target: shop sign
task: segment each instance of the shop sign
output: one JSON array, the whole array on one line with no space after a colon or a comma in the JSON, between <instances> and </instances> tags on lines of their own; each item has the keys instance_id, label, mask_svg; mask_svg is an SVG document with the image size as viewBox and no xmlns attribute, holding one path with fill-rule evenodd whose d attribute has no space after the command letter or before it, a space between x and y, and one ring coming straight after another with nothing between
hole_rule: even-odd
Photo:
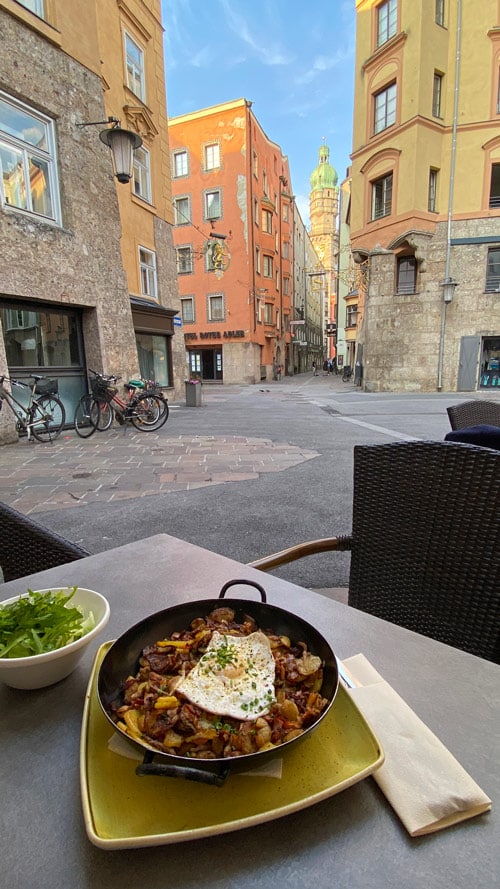
<instances>
[{"instance_id":1,"label":"shop sign","mask_svg":"<svg viewBox=\"0 0 500 889\"><path fill-rule=\"evenodd\" d=\"M245 336L244 330L235 330L233 331L224 331L222 336L221 331L207 331L198 333L194 332L183 334L186 341L190 340L191 341L199 339L207 339L218 340L223 338L241 338Z\"/></svg>"}]
</instances>

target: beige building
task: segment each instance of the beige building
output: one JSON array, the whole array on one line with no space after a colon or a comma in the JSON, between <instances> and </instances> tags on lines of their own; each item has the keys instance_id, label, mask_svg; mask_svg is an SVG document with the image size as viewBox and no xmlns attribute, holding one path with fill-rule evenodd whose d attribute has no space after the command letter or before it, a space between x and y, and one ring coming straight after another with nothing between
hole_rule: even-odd
<instances>
[{"instance_id":1,"label":"beige building","mask_svg":"<svg viewBox=\"0 0 500 889\"><path fill-rule=\"evenodd\" d=\"M178 307L174 255L171 243L168 149L159 0L120 2L105 0L86 3L84 16L80 4L58 0L0 0L0 233L2 241L2 263L0 267L0 373L26 381L33 372L57 377L68 420L72 420L75 404L87 385L87 367L120 374L124 379L141 372L156 376L172 393L183 362L183 343L174 334L174 317ZM120 185L113 176L110 150L98 138L109 117L119 118L122 128L138 133L144 142L135 156L132 181ZM6 409L0 417L0 441L15 440L15 427ZM96 121L98 126L79 126Z\"/></svg>"},{"instance_id":2,"label":"beige building","mask_svg":"<svg viewBox=\"0 0 500 889\"><path fill-rule=\"evenodd\" d=\"M417 4L412 0L356 0L357 32L350 227L354 256L367 264L366 302L356 341L362 348L365 389L369 390L468 391L498 386L497 368L500 356L500 12L497 0L423 0Z\"/></svg>"},{"instance_id":3,"label":"beige building","mask_svg":"<svg viewBox=\"0 0 500 889\"><path fill-rule=\"evenodd\" d=\"M309 197L310 215L310 238L318 258L316 268L310 270L310 275L314 270L320 273L312 277L312 286L321 293L321 352L320 361L334 357L336 336L329 336L328 332L334 329L331 325L336 325L336 300L337 290L336 283L339 246L338 223L339 196L338 177L335 169L330 163L330 150L326 144L321 144L318 153L318 163L311 175L310 180L311 189Z\"/></svg>"}]
</instances>

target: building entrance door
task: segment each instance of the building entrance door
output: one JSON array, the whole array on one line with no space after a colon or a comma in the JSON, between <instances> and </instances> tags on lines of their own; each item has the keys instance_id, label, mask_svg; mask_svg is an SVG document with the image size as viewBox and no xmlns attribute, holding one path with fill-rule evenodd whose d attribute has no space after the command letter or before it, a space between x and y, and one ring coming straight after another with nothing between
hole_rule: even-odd
<instances>
[{"instance_id":1,"label":"building entrance door","mask_svg":"<svg viewBox=\"0 0 500 889\"><path fill-rule=\"evenodd\" d=\"M465 336L461 337L457 386L457 391L473 391L477 389L478 385L478 365L480 341L480 337L476 336Z\"/></svg>"},{"instance_id":2,"label":"building entrance door","mask_svg":"<svg viewBox=\"0 0 500 889\"><path fill-rule=\"evenodd\" d=\"M222 381L223 375L222 348L218 347L210 349L194 350L190 352L190 369L192 373L201 374L202 379L206 381Z\"/></svg>"}]
</instances>

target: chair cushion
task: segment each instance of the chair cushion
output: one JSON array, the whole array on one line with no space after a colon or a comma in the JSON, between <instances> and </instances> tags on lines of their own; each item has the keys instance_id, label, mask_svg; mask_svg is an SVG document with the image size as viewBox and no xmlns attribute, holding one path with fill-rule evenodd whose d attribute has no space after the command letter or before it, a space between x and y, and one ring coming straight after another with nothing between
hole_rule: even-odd
<instances>
[{"instance_id":1,"label":"chair cushion","mask_svg":"<svg viewBox=\"0 0 500 889\"><path fill-rule=\"evenodd\" d=\"M460 442L478 445L479 446L500 450L500 427L485 424L481 424L460 429L449 432L445 436L446 441Z\"/></svg>"}]
</instances>

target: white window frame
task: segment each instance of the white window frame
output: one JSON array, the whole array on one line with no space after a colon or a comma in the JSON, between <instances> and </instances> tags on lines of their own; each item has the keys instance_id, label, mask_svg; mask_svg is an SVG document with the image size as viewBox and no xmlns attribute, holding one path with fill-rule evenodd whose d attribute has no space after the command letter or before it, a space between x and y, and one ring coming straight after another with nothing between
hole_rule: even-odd
<instances>
[{"instance_id":1,"label":"white window frame","mask_svg":"<svg viewBox=\"0 0 500 889\"><path fill-rule=\"evenodd\" d=\"M260 247L256 246L255 250L256 272L256 273L260 275L261 273L261 254Z\"/></svg>"},{"instance_id":2,"label":"white window frame","mask_svg":"<svg viewBox=\"0 0 500 889\"><path fill-rule=\"evenodd\" d=\"M141 146L133 152L133 187L135 196L150 203L152 198L150 164L150 152L143 146Z\"/></svg>"},{"instance_id":3,"label":"white window frame","mask_svg":"<svg viewBox=\"0 0 500 889\"><path fill-rule=\"evenodd\" d=\"M372 207L371 220L374 221L385 217L391 215L392 211L393 179L392 171L371 182L372 190ZM379 213L377 207L381 208Z\"/></svg>"},{"instance_id":4,"label":"white window frame","mask_svg":"<svg viewBox=\"0 0 500 889\"><path fill-rule=\"evenodd\" d=\"M175 226L189 225L191 222L191 199L187 194L174 198L174 222ZM187 204L187 213L184 213L180 206L181 205Z\"/></svg>"},{"instance_id":5,"label":"white window frame","mask_svg":"<svg viewBox=\"0 0 500 889\"><path fill-rule=\"evenodd\" d=\"M177 275L193 274L193 254L192 245L183 245L176 248Z\"/></svg>"},{"instance_id":6,"label":"white window frame","mask_svg":"<svg viewBox=\"0 0 500 889\"><path fill-rule=\"evenodd\" d=\"M270 325L274 325L274 305L271 303L264 303L264 307L263 314L264 324Z\"/></svg>"},{"instance_id":7,"label":"white window frame","mask_svg":"<svg viewBox=\"0 0 500 889\"><path fill-rule=\"evenodd\" d=\"M204 170L209 171L221 168L221 164L220 143L216 141L208 143L204 145Z\"/></svg>"},{"instance_id":8,"label":"white window frame","mask_svg":"<svg viewBox=\"0 0 500 889\"><path fill-rule=\"evenodd\" d=\"M218 219L222 218L222 192L220 188L216 188L205 191L203 195L203 202L204 220L207 221L214 219ZM211 197L217 196L218 201L217 212L213 212L211 206Z\"/></svg>"},{"instance_id":9,"label":"white window frame","mask_svg":"<svg viewBox=\"0 0 500 889\"><path fill-rule=\"evenodd\" d=\"M145 54L143 49L126 30L124 32L125 69L126 71L126 84L133 94L143 102L146 101L145 61ZM131 52L134 49L136 53Z\"/></svg>"},{"instance_id":10,"label":"white window frame","mask_svg":"<svg viewBox=\"0 0 500 889\"><path fill-rule=\"evenodd\" d=\"M377 47L382 46L397 33L397 10L398 0L386 0L377 7Z\"/></svg>"},{"instance_id":11,"label":"white window frame","mask_svg":"<svg viewBox=\"0 0 500 889\"><path fill-rule=\"evenodd\" d=\"M429 172L428 195L428 212L437 212L437 198L438 176L439 171L435 168L430 168Z\"/></svg>"},{"instance_id":12,"label":"white window frame","mask_svg":"<svg viewBox=\"0 0 500 889\"><path fill-rule=\"evenodd\" d=\"M172 178L182 178L189 175L189 158L187 149L181 149L172 151Z\"/></svg>"},{"instance_id":13,"label":"white window frame","mask_svg":"<svg viewBox=\"0 0 500 889\"><path fill-rule=\"evenodd\" d=\"M271 235L273 231L273 215L271 211L267 209L263 208L261 213L262 223L262 231Z\"/></svg>"},{"instance_id":14,"label":"white window frame","mask_svg":"<svg viewBox=\"0 0 500 889\"><path fill-rule=\"evenodd\" d=\"M50 220L61 226L61 214L54 121L0 91L0 150L17 157L16 168L16 177L11 194L7 194L5 184L7 173L3 168L1 153L0 156L0 204L17 212L29 214L39 219ZM44 134L44 143L43 147L21 138L14 127L8 127L8 118L9 110L23 115L33 121L33 127L40 126ZM50 212L44 213L37 207L32 194L30 170L37 167L40 173L43 169L46 186L45 190L50 206ZM22 202L17 203L11 199L15 190L23 198ZM32 129L28 125L30 121L26 120L25 131Z\"/></svg>"},{"instance_id":15,"label":"white window frame","mask_svg":"<svg viewBox=\"0 0 500 889\"><path fill-rule=\"evenodd\" d=\"M42 19L46 18L45 17L44 4L44 0L17 0L21 5Z\"/></svg>"},{"instance_id":16,"label":"white window frame","mask_svg":"<svg viewBox=\"0 0 500 889\"><path fill-rule=\"evenodd\" d=\"M188 297L182 297L180 301L181 305L181 315L183 323L195 323L195 300L193 296Z\"/></svg>"},{"instance_id":17,"label":"white window frame","mask_svg":"<svg viewBox=\"0 0 500 889\"><path fill-rule=\"evenodd\" d=\"M397 85L395 81L374 95L374 136L396 123L397 101Z\"/></svg>"},{"instance_id":18,"label":"white window frame","mask_svg":"<svg viewBox=\"0 0 500 889\"><path fill-rule=\"evenodd\" d=\"M262 261L263 277L268 278L273 278L274 274L273 267L273 257L268 254L263 254Z\"/></svg>"},{"instance_id":19,"label":"white window frame","mask_svg":"<svg viewBox=\"0 0 500 889\"><path fill-rule=\"evenodd\" d=\"M157 282L156 253L145 247L139 245L139 264L141 291L142 295L157 299Z\"/></svg>"},{"instance_id":20,"label":"white window frame","mask_svg":"<svg viewBox=\"0 0 500 889\"><path fill-rule=\"evenodd\" d=\"M225 312L224 293L214 293L207 296L207 315L208 321L219 323L225 321ZM213 306L215 305L220 305L220 311L218 310L214 311Z\"/></svg>"},{"instance_id":21,"label":"white window frame","mask_svg":"<svg viewBox=\"0 0 500 889\"><path fill-rule=\"evenodd\" d=\"M433 82L432 105L432 115L437 118L442 118L442 105L443 87L444 75L438 71L434 71Z\"/></svg>"},{"instance_id":22,"label":"white window frame","mask_svg":"<svg viewBox=\"0 0 500 889\"><path fill-rule=\"evenodd\" d=\"M445 0L436 0L435 5L435 22L439 25L443 27L445 26Z\"/></svg>"}]
</instances>

